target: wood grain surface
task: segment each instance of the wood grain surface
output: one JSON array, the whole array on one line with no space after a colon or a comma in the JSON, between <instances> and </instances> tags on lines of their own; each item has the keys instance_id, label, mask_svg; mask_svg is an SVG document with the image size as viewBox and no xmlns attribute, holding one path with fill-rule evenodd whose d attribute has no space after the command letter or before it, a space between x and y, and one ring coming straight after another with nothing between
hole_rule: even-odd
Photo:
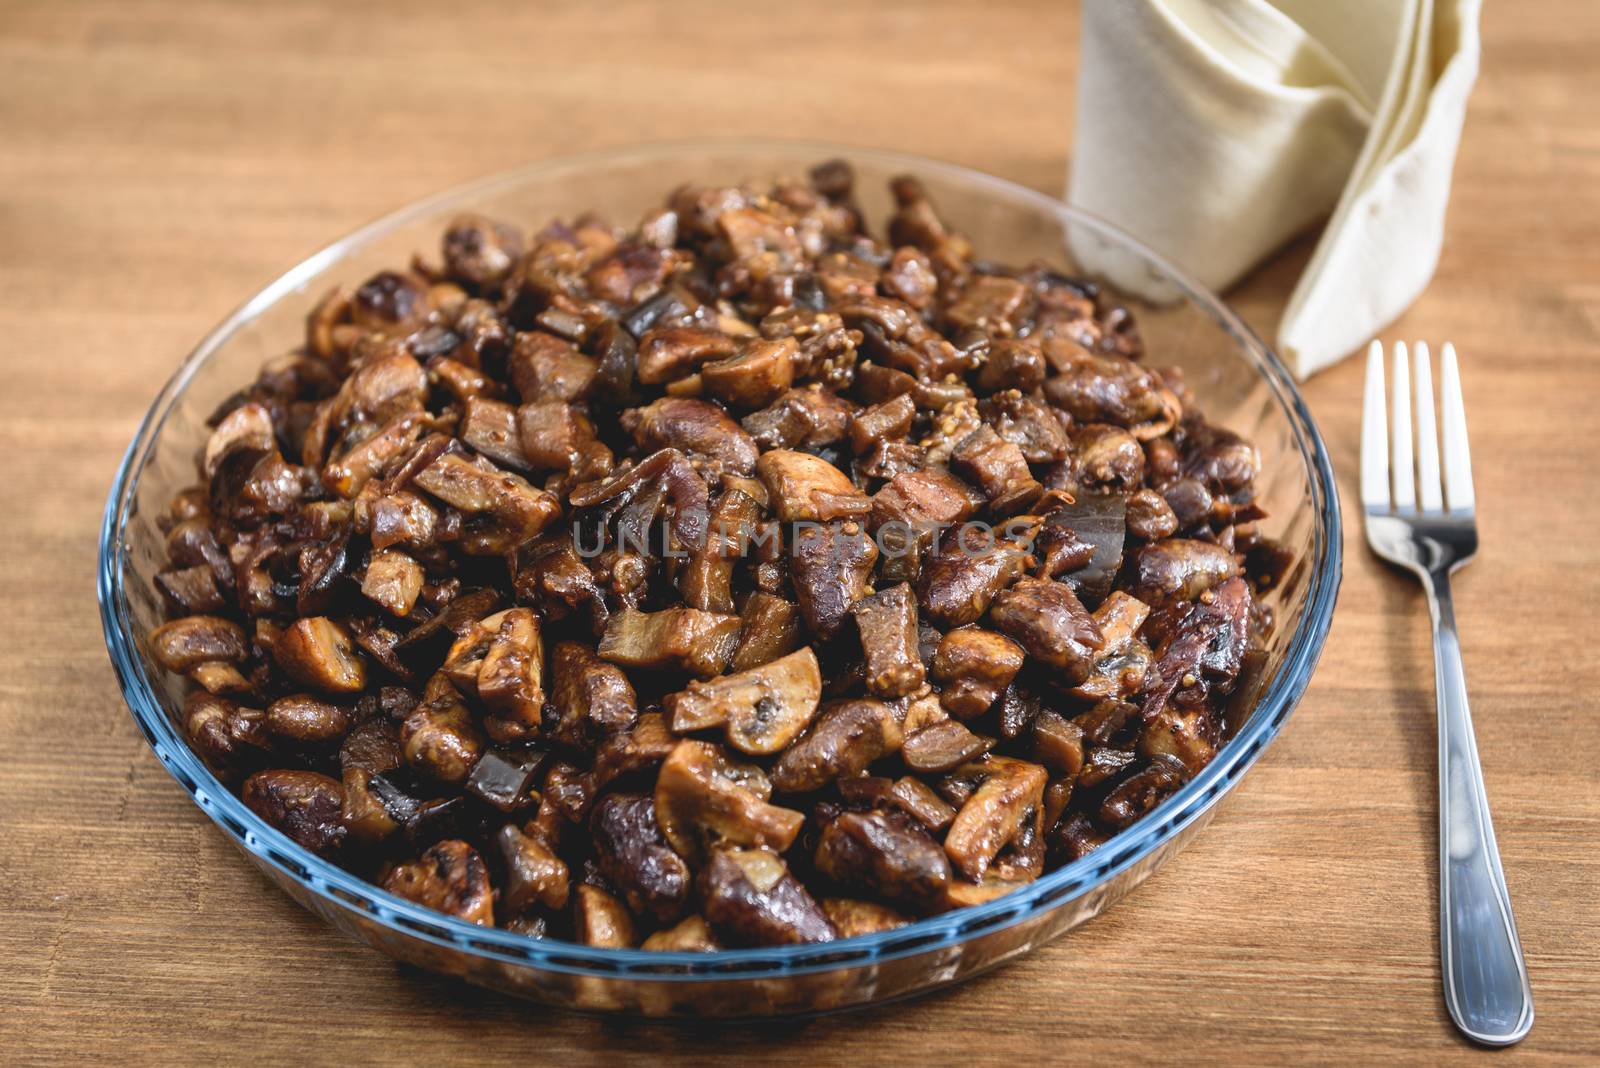
<instances>
[{"instance_id":1,"label":"wood grain surface","mask_svg":"<svg viewBox=\"0 0 1600 1068\"><path fill-rule=\"evenodd\" d=\"M1471 105L1438 278L1389 337L1453 339L1462 352L1482 515L1483 553L1457 584L1458 611L1483 763L1539 1011L1531 1038L1507 1054L1480 1053L1457 1039L1442 1009L1435 928L1435 755L1430 650L1419 589L1374 563L1352 524L1339 612L1317 677L1284 734L1194 845L1105 917L1002 971L914 1003L805 1023L713 1027L600 1020L566 1015L414 973L332 933L258 876L158 766L128 718L102 646L92 579L99 517L114 467L160 381L210 324L307 251L381 212L470 177L576 149L686 136L774 132L927 153L1058 192L1069 151L1077 8L1058 2L609 3L244 3L111 0L0 5L0 530L0 1063L619 1063L625 1058L705 1064L1171 1063L1594 1062L1600 1059L1600 781L1596 441L1600 434L1600 82L1600 8L1590 0L1525 0L1487 5L1485 70ZM1352 507L1362 370L1349 361L1306 387ZM1232 295L1266 335L1310 248L1302 241Z\"/></svg>"}]
</instances>

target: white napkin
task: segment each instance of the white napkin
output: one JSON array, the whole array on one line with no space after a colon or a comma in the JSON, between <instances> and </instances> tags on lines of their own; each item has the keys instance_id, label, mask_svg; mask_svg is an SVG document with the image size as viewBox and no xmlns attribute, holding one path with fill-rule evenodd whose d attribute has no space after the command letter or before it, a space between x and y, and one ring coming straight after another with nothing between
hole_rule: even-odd
<instances>
[{"instance_id":1,"label":"white napkin","mask_svg":"<svg viewBox=\"0 0 1600 1068\"><path fill-rule=\"evenodd\" d=\"M1329 221L1282 318L1277 347L1296 374L1303 378L1366 344L1420 295L1436 268L1453 164L1470 91L1478 71L1480 0L1086 0L1069 200L1134 234L1213 289L1226 289L1293 236L1326 217ZM1074 243L1083 265L1156 298L1164 294L1133 276L1105 250Z\"/></svg>"}]
</instances>

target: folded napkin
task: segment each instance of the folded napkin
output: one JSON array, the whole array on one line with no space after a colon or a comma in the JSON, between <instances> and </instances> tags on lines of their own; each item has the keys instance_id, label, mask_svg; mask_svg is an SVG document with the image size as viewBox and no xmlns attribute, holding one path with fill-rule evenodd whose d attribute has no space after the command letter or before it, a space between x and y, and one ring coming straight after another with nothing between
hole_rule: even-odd
<instances>
[{"instance_id":1,"label":"folded napkin","mask_svg":"<svg viewBox=\"0 0 1600 1068\"><path fill-rule=\"evenodd\" d=\"M1277 348L1302 379L1359 348L1401 313L1424 289L1437 264L1454 157L1479 59L1478 0L1086 0L1069 201L1122 227L1214 289L1225 289L1290 239L1326 217L1327 225L1282 317ZM1104 248L1079 241L1074 249L1083 265L1155 298L1162 297Z\"/></svg>"}]
</instances>

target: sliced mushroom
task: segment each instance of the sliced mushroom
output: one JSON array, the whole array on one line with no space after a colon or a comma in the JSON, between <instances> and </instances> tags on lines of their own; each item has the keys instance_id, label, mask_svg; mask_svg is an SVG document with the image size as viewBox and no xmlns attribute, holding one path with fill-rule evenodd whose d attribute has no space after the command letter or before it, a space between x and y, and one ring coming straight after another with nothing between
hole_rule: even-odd
<instances>
[{"instance_id":1,"label":"sliced mushroom","mask_svg":"<svg viewBox=\"0 0 1600 1068\"><path fill-rule=\"evenodd\" d=\"M481 527L465 529L459 545L467 552L482 555L501 555L534 538L560 514L560 504L553 494L533 487L516 474L501 470L483 458L470 459L458 453L446 452L414 476L415 484L446 503L485 522Z\"/></svg>"},{"instance_id":2,"label":"sliced mushroom","mask_svg":"<svg viewBox=\"0 0 1600 1068\"><path fill-rule=\"evenodd\" d=\"M641 337L638 348L637 380L644 385L659 385L692 373L702 364L735 356L739 347L739 340L717 331L685 326L673 326L649 330Z\"/></svg>"},{"instance_id":3,"label":"sliced mushroom","mask_svg":"<svg viewBox=\"0 0 1600 1068\"><path fill-rule=\"evenodd\" d=\"M346 833L342 818L343 797L341 782L312 771L284 769L258 772L246 779L241 789L241 798L247 807L269 824L306 849L321 856L333 856L342 846Z\"/></svg>"},{"instance_id":4,"label":"sliced mushroom","mask_svg":"<svg viewBox=\"0 0 1600 1068\"><path fill-rule=\"evenodd\" d=\"M446 230L443 239L443 257L445 268L451 276L471 285L481 287L495 285L505 280L521 257L523 244L520 233L512 226L478 215L467 214L455 218Z\"/></svg>"},{"instance_id":5,"label":"sliced mushroom","mask_svg":"<svg viewBox=\"0 0 1600 1068\"><path fill-rule=\"evenodd\" d=\"M664 706L675 732L724 727L729 744L748 755L767 755L782 750L809 725L816 712L821 693L821 675L816 655L809 646L792 654L736 674L701 682L691 682L686 690L666 697Z\"/></svg>"},{"instance_id":6,"label":"sliced mushroom","mask_svg":"<svg viewBox=\"0 0 1600 1068\"><path fill-rule=\"evenodd\" d=\"M1006 757L989 756L982 768L983 782L959 810L946 836L944 846L954 866L971 881L980 881L995 857L1020 831L1026 818L1039 819L1047 773L1041 765Z\"/></svg>"},{"instance_id":7,"label":"sliced mushroom","mask_svg":"<svg viewBox=\"0 0 1600 1068\"><path fill-rule=\"evenodd\" d=\"M425 581L424 571L414 558L399 550L386 549L374 552L370 558L361 582L361 590L364 595L382 607L392 615L403 618L409 616Z\"/></svg>"},{"instance_id":8,"label":"sliced mushroom","mask_svg":"<svg viewBox=\"0 0 1600 1068\"><path fill-rule=\"evenodd\" d=\"M571 402L582 399L589 393L598 371L598 361L579 352L570 342L543 331L533 330L518 334L507 364L507 371L521 401L526 404L544 401Z\"/></svg>"},{"instance_id":9,"label":"sliced mushroom","mask_svg":"<svg viewBox=\"0 0 1600 1068\"><path fill-rule=\"evenodd\" d=\"M902 757L909 769L921 773L936 773L950 770L973 760L990 750L996 744L994 739L975 734L959 721L946 719L907 733L902 746Z\"/></svg>"},{"instance_id":10,"label":"sliced mushroom","mask_svg":"<svg viewBox=\"0 0 1600 1068\"><path fill-rule=\"evenodd\" d=\"M1042 485L1033 477L1023 454L1018 446L1001 438L990 426L982 425L959 442L951 456L952 469L977 484L988 499L992 513L1003 516L1014 514L1033 503L1043 491Z\"/></svg>"},{"instance_id":11,"label":"sliced mushroom","mask_svg":"<svg viewBox=\"0 0 1600 1068\"><path fill-rule=\"evenodd\" d=\"M838 938L838 933L824 912L777 854L763 849L716 851L700 874L699 887L705 917L722 942L736 946L762 946L824 942Z\"/></svg>"},{"instance_id":12,"label":"sliced mushroom","mask_svg":"<svg viewBox=\"0 0 1600 1068\"><path fill-rule=\"evenodd\" d=\"M1121 830L1150 811L1179 788L1189 775L1183 763L1177 758L1157 755L1143 768L1119 782L1106 796L1096 811L1096 818L1102 825L1114 830Z\"/></svg>"},{"instance_id":13,"label":"sliced mushroom","mask_svg":"<svg viewBox=\"0 0 1600 1068\"><path fill-rule=\"evenodd\" d=\"M939 550L924 562L917 584L922 610L935 624L948 628L956 628L977 622L989 609L997 597L1026 571L1028 556L1019 549L1003 541L965 536L966 530L957 530L948 535Z\"/></svg>"},{"instance_id":14,"label":"sliced mushroom","mask_svg":"<svg viewBox=\"0 0 1600 1068\"><path fill-rule=\"evenodd\" d=\"M286 674L299 683L328 693L358 693L366 687L365 663L348 631L338 623L326 617L315 616L298 619L283 631L274 644L273 651L276 661Z\"/></svg>"},{"instance_id":15,"label":"sliced mushroom","mask_svg":"<svg viewBox=\"0 0 1600 1068\"><path fill-rule=\"evenodd\" d=\"M493 891L483 859L466 842L458 840L439 841L425 851L416 861L396 866L382 882L385 890L439 912L483 926L493 926Z\"/></svg>"},{"instance_id":16,"label":"sliced mushroom","mask_svg":"<svg viewBox=\"0 0 1600 1068\"><path fill-rule=\"evenodd\" d=\"M856 601L850 610L856 621L866 663L865 681L868 689L877 696L891 698L904 696L918 690L925 681L925 668L918 654L917 604L910 586L902 583Z\"/></svg>"},{"instance_id":17,"label":"sliced mushroom","mask_svg":"<svg viewBox=\"0 0 1600 1068\"><path fill-rule=\"evenodd\" d=\"M663 449L641 460L631 468L605 479L572 489L568 501L575 510L596 509L608 520L619 515L618 542L624 545L649 545L647 531L666 503L672 506L670 525L673 535L682 547L694 549L702 545L706 536L709 513L709 494L705 481L694 469L682 452L675 449Z\"/></svg>"},{"instance_id":18,"label":"sliced mushroom","mask_svg":"<svg viewBox=\"0 0 1600 1068\"><path fill-rule=\"evenodd\" d=\"M495 741L503 744L525 740L538 733L544 702L543 675L543 650L537 614L527 608L514 608L504 613L483 657L476 681L477 694L488 711L484 721L484 729Z\"/></svg>"},{"instance_id":19,"label":"sliced mushroom","mask_svg":"<svg viewBox=\"0 0 1600 1068\"><path fill-rule=\"evenodd\" d=\"M782 852L792 844L805 818L802 813L767 804L760 791L751 789L751 775L730 764L715 745L686 739L678 744L662 765L654 794L656 817L663 836L679 854L694 863L702 862L708 849L715 844L750 847L763 846Z\"/></svg>"},{"instance_id":20,"label":"sliced mushroom","mask_svg":"<svg viewBox=\"0 0 1600 1068\"><path fill-rule=\"evenodd\" d=\"M632 918L624 904L614 896L596 886L580 883L573 894L573 932L578 942L585 945L612 948L627 948L634 945L637 938Z\"/></svg>"},{"instance_id":21,"label":"sliced mushroom","mask_svg":"<svg viewBox=\"0 0 1600 1068\"><path fill-rule=\"evenodd\" d=\"M906 437L912 426L917 407L909 394L901 394L895 397L857 412L851 420L849 433L852 447L857 454L867 453L876 444Z\"/></svg>"},{"instance_id":22,"label":"sliced mushroom","mask_svg":"<svg viewBox=\"0 0 1600 1068\"><path fill-rule=\"evenodd\" d=\"M782 791L796 793L814 791L839 778L848 778L862 773L876 760L899 749L903 741L902 727L892 708L881 701L858 699L833 703L825 709L809 732L784 751L772 769L772 784Z\"/></svg>"},{"instance_id":23,"label":"sliced mushroom","mask_svg":"<svg viewBox=\"0 0 1600 1068\"><path fill-rule=\"evenodd\" d=\"M349 766L342 771L342 795L341 820L350 838L364 846L375 846L392 838L400 829L400 824L389 811L378 792L373 789L371 781L378 776L363 767Z\"/></svg>"},{"instance_id":24,"label":"sliced mushroom","mask_svg":"<svg viewBox=\"0 0 1600 1068\"><path fill-rule=\"evenodd\" d=\"M592 422L571 404L557 400L526 403L515 410L515 422L519 451L528 469L535 471L559 471L572 468L579 460L580 451L593 443L596 434Z\"/></svg>"},{"instance_id":25,"label":"sliced mushroom","mask_svg":"<svg viewBox=\"0 0 1600 1068\"><path fill-rule=\"evenodd\" d=\"M461 420L457 430L459 439L470 448L499 465L516 470L527 470L531 465L521 445L517 422L517 409L510 404L480 396L471 396L465 401Z\"/></svg>"},{"instance_id":26,"label":"sliced mushroom","mask_svg":"<svg viewBox=\"0 0 1600 1068\"><path fill-rule=\"evenodd\" d=\"M825 522L847 516L864 516L871 508L871 504L844 473L822 458L810 454L781 449L776 449L762 454L755 464L755 471L766 487L773 510L785 522Z\"/></svg>"},{"instance_id":27,"label":"sliced mushroom","mask_svg":"<svg viewBox=\"0 0 1600 1068\"><path fill-rule=\"evenodd\" d=\"M1075 779L1084 766L1086 748L1084 731L1076 724L1066 719L1056 712L1046 709L1035 717L1032 727L1032 757L1055 774Z\"/></svg>"},{"instance_id":28,"label":"sliced mushroom","mask_svg":"<svg viewBox=\"0 0 1600 1068\"><path fill-rule=\"evenodd\" d=\"M265 727L265 714L262 710L243 707L231 700L202 691L194 691L185 701L182 722L187 736L209 768L226 780L253 766L258 766L270 746Z\"/></svg>"},{"instance_id":29,"label":"sliced mushroom","mask_svg":"<svg viewBox=\"0 0 1600 1068\"><path fill-rule=\"evenodd\" d=\"M792 337L773 340L757 340L748 342L738 354L725 360L710 362L701 367L700 374L707 392L733 407L749 409L759 408L771 402L789 388L794 381L798 344Z\"/></svg>"},{"instance_id":30,"label":"sliced mushroom","mask_svg":"<svg viewBox=\"0 0 1600 1068\"><path fill-rule=\"evenodd\" d=\"M611 618L596 650L600 658L628 668L671 669L684 671L703 679L709 679L721 673L731 658L741 625L737 616L706 612L686 607L676 607L648 614L629 607Z\"/></svg>"},{"instance_id":31,"label":"sliced mushroom","mask_svg":"<svg viewBox=\"0 0 1600 1068\"><path fill-rule=\"evenodd\" d=\"M264 453L276 450L276 437L270 411L261 403L250 401L235 408L219 421L207 441L202 458L202 472L207 481L215 477L225 458L237 451Z\"/></svg>"},{"instance_id":32,"label":"sliced mushroom","mask_svg":"<svg viewBox=\"0 0 1600 1068\"><path fill-rule=\"evenodd\" d=\"M1192 600L1240 572L1235 555L1219 544L1185 539L1171 538L1141 547L1132 554L1135 579L1132 594L1146 603L1158 607L1182 600Z\"/></svg>"},{"instance_id":33,"label":"sliced mushroom","mask_svg":"<svg viewBox=\"0 0 1600 1068\"><path fill-rule=\"evenodd\" d=\"M761 509L755 498L739 489L730 488L722 494L712 515L705 543L693 553L679 577L679 589L689 607L720 613L732 613L735 609L732 585L734 570L754 534Z\"/></svg>"}]
</instances>

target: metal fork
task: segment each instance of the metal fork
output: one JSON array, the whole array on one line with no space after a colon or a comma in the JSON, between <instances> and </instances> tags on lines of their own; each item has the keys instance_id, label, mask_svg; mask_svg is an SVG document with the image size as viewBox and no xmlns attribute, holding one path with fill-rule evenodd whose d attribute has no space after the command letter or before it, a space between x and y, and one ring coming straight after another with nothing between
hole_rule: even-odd
<instances>
[{"instance_id":1,"label":"metal fork","mask_svg":"<svg viewBox=\"0 0 1600 1068\"><path fill-rule=\"evenodd\" d=\"M1456 1026L1469 1038L1489 1045L1510 1045L1527 1036L1534 1018L1531 990L1495 840L1469 709L1448 576L1476 554L1478 543L1468 441L1455 350L1449 342L1442 346L1442 434L1436 430L1430 355L1426 343L1417 343L1412 361L1403 342L1395 346L1392 413L1386 410L1383 345L1374 340L1369 349L1362 433L1361 492L1368 543L1378 556L1415 574L1426 591L1432 618L1439 742L1440 892L1440 941L1445 1001ZM1413 435L1412 367L1415 378Z\"/></svg>"}]
</instances>

